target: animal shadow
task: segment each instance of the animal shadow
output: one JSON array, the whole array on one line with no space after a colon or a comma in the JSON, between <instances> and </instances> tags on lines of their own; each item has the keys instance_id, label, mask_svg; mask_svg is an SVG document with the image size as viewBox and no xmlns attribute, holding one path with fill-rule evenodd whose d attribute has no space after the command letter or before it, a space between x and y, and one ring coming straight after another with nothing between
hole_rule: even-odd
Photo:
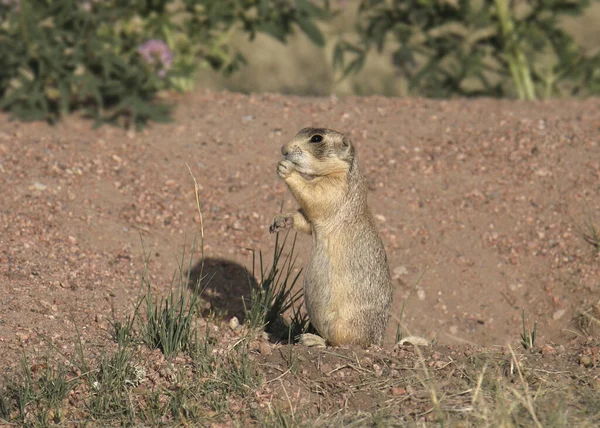
<instances>
[{"instance_id":1,"label":"animal shadow","mask_svg":"<svg viewBox=\"0 0 600 428\"><path fill-rule=\"evenodd\" d=\"M204 262L200 261L188 272L189 281L188 287L194 291L199 287L201 292L200 296L207 304L201 315L206 316L211 313L219 315L228 320L235 316L243 323L245 315L245 308L249 310L252 290L258 288L258 283L246 267L229 260L218 258L205 258Z\"/></svg>"},{"instance_id":2,"label":"animal shadow","mask_svg":"<svg viewBox=\"0 0 600 428\"><path fill-rule=\"evenodd\" d=\"M188 272L189 278L188 288L195 290L200 286L200 298L208 304L201 311L202 316L217 315L227 321L235 315L242 324L245 319L246 311L251 311L251 300L252 290L258 290L260 285L246 267L226 259L214 258L205 258L203 264L201 260ZM275 318L268 322L265 330L270 334L270 341L277 342L286 341L291 338L293 342L297 335L301 333L317 333L312 324L308 324L300 331L290 330L290 323L279 314L274 314Z\"/></svg>"}]
</instances>

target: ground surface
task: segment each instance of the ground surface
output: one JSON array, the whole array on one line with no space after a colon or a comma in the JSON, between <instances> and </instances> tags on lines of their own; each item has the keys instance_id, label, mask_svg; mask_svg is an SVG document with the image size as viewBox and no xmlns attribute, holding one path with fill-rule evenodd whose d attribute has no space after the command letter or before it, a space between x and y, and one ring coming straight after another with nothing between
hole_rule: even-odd
<instances>
[{"instance_id":1,"label":"ground surface","mask_svg":"<svg viewBox=\"0 0 600 428\"><path fill-rule=\"evenodd\" d=\"M204 310L243 317L242 296L250 296L246 268L252 268L252 249L270 254L274 244L267 227L283 201L287 210L297 206L275 172L280 146L304 126L326 126L349 133L357 146L363 172L370 184L369 202L384 240L396 290L392 318L381 359L390 353L404 300L416 285L403 313L402 330L437 341L443 358L479 346L511 345L518 349L522 309L530 323L538 322L537 344L570 351L553 358L554 371L580 370L578 356L587 353L596 359L586 377L598 378L597 349L588 343L598 337L597 319L600 312L600 260L593 233L600 230L600 100L536 102L481 100L434 101L417 99L355 98L303 98L283 96L201 92L178 100L174 124L153 125L138 134L108 127L92 130L89 122L73 118L53 127L41 123L23 124L0 117L0 365L8 367L23 353L43 352L48 340L65 352L72 352L76 336L88 347L98 347L109 340L110 320L130 313L138 295L145 254L149 257L148 276L157 293L167 293L173 274L201 228L188 164L200 186L205 242L205 271L211 279L204 293ZM298 267L303 267L309 254L310 238L298 236Z\"/></svg>"}]
</instances>

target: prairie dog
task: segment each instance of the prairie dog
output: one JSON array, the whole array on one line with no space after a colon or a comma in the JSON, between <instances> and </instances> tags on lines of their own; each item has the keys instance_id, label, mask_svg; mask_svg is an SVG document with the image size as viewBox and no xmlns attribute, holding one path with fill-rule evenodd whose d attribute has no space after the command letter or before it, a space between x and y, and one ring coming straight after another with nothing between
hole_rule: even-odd
<instances>
[{"instance_id":1,"label":"prairie dog","mask_svg":"<svg viewBox=\"0 0 600 428\"><path fill-rule=\"evenodd\" d=\"M272 233L284 228L290 228L311 235L313 240L310 259L305 271L304 286L305 305L311 322L321 337L310 334L301 335L300 341L308 346L341 345L358 345L366 347L372 344L381 344L389 317L388 312L392 299L392 289L386 253L367 204L367 185L359 169L358 159L352 141L346 136L333 130L318 128L304 128L281 149L284 159L278 163L277 171L300 205L300 209L294 213L278 215L274 218L270 228Z\"/></svg>"}]
</instances>

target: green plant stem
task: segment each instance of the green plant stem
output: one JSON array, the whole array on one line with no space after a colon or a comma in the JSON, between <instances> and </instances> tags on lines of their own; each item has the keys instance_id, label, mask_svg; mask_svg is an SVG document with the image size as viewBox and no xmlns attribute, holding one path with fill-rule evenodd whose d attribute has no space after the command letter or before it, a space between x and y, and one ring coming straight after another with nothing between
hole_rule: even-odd
<instances>
[{"instance_id":1,"label":"green plant stem","mask_svg":"<svg viewBox=\"0 0 600 428\"><path fill-rule=\"evenodd\" d=\"M518 94L519 99L536 100L535 90L531 76L531 71L530 66L524 53L520 47L515 30L515 25L510 13L507 0L494 0L502 32L504 42L506 58L508 62L510 71Z\"/></svg>"}]
</instances>

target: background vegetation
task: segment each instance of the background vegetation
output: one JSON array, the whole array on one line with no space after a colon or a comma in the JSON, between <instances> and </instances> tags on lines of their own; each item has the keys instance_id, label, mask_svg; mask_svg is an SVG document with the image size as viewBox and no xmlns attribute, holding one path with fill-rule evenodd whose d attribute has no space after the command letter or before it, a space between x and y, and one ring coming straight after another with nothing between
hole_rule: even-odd
<instances>
[{"instance_id":1,"label":"background vegetation","mask_svg":"<svg viewBox=\"0 0 600 428\"><path fill-rule=\"evenodd\" d=\"M407 95L440 97L481 95L511 97L518 96L510 74L484 73L488 80L495 85L502 81L500 94L492 92L482 93L475 71L477 63L482 58L473 58L474 63L469 72L469 78L448 80L453 84L460 81L460 88L442 87L440 92L432 91L425 93L423 84L429 79L435 81L435 72L420 81L421 85L410 85L410 76L418 72L425 56L415 51L416 63L404 73L393 60L400 47L396 32L400 24L387 30L381 46L364 38L368 25L367 17L383 24L385 15L413 3L426 11L454 11L454 16L440 15L438 23L447 23L436 30L446 35L450 33L454 38L447 42L460 46L472 42L464 37L465 32L481 27L487 22L490 29L499 29L495 16L494 1L472 0L467 1L371 2L351 0L331 3L336 14L332 20L318 24L325 37L324 49L317 48L302 35L293 36L285 46L263 36L250 43L234 35L234 42L250 59L249 64L227 79L213 72L202 72L200 84L213 89L227 89L245 92L259 92L263 91L310 95L370 95L403 96ZM571 76L559 75L547 86L543 83L549 72L558 70L555 56L549 45L545 51L536 50L536 57L527 57L529 66L536 68L535 89L537 98L597 95L597 86L590 88L591 76L576 75L575 70L580 73L597 71L597 56L600 51L600 2L543 2L545 8L554 8L554 12L540 11L528 19L523 19L535 2L528 0L518 0L508 3L520 26L519 31L525 31L536 25L547 24L569 39L585 63L573 68ZM461 4L471 7L470 16L480 10L489 14L480 17L480 23L470 23L459 9ZM449 65L459 57L450 51L439 65ZM483 66L489 68L504 55L496 49L496 59L490 58ZM336 49L344 49L344 62L334 63ZM413 50L421 28L412 28L416 38L410 42ZM349 66L354 68L341 79L344 69ZM487 48L481 42L477 48L484 52ZM360 64L351 65L360 56ZM463 22L457 21L457 15L461 16ZM496 40L491 36L486 42ZM545 42L543 36L537 43ZM553 88L549 94L546 87Z\"/></svg>"},{"instance_id":2,"label":"background vegetation","mask_svg":"<svg viewBox=\"0 0 600 428\"><path fill-rule=\"evenodd\" d=\"M0 1L0 107L21 119L55 121L72 111L79 110L99 123L106 121L140 125L149 120L168 120L168 107L153 101L160 90L170 89L182 91L191 89L197 69L207 67L229 75L247 61L230 42L230 35L236 29L252 39L261 31L284 43L294 24L307 34L314 43L323 44L323 38L313 21L325 16L327 3L322 0L323 8L306 0L259 1L249 0L145 0L121 1L39 0Z\"/></svg>"},{"instance_id":3,"label":"background vegetation","mask_svg":"<svg viewBox=\"0 0 600 428\"><path fill-rule=\"evenodd\" d=\"M600 31L595 23L600 10L597 0L363 0L330 2L326 0L150 0L120 1L70 0L4 1L0 3L0 107L20 119L55 121L76 110L100 123L109 122L140 126L150 120L169 120L169 106L156 100L164 90L189 91L197 81L200 86L238 90L246 92L266 90L300 94L357 94L412 95L432 97L471 96L516 97L523 99L597 95L600 91Z\"/></svg>"}]
</instances>

